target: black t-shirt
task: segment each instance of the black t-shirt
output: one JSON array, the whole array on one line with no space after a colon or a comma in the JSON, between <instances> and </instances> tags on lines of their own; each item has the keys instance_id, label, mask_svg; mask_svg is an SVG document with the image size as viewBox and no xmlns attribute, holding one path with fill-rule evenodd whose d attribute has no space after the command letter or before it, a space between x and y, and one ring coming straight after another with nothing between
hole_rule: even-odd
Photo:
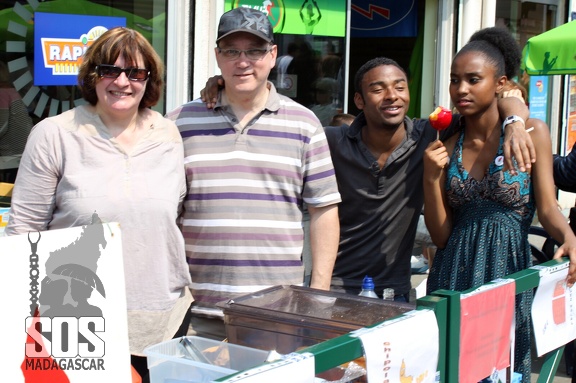
<instances>
[{"instance_id":1,"label":"black t-shirt","mask_svg":"<svg viewBox=\"0 0 576 383\"><path fill-rule=\"evenodd\" d=\"M377 293L381 295L383 288L393 288L396 294L408 294L411 287L410 279L411 275L410 263L418 219L423 206L423 189L422 185L423 171L422 156L429 143L436 139L436 132L426 120L405 118L406 137L388 158L384 167L380 170L374 157L361 139L361 130L365 124L365 116L361 113L350 126L325 127L342 201L339 206L340 228L340 242L332 279L332 289L337 291L343 288L351 293L359 292L365 275L373 277ZM442 137L449 137L457 123L453 122L452 126L442 133Z\"/></svg>"}]
</instances>

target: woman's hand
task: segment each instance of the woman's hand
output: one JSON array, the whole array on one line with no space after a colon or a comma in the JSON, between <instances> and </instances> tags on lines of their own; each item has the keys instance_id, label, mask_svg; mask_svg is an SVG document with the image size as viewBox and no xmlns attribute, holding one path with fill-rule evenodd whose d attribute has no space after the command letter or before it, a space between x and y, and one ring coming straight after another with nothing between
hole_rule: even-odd
<instances>
[{"instance_id":1,"label":"woman's hand","mask_svg":"<svg viewBox=\"0 0 576 383\"><path fill-rule=\"evenodd\" d=\"M423 162L424 210L425 222L433 242L438 248L445 248L452 229L451 216L451 210L446 201L445 192L445 176L444 169L449 162L449 156L447 148L442 141L438 140L430 143L426 149L423 156ZM449 146L452 141L448 141Z\"/></svg>"},{"instance_id":2,"label":"woman's hand","mask_svg":"<svg viewBox=\"0 0 576 383\"><path fill-rule=\"evenodd\" d=\"M207 80L206 85L200 92L201 100L206 103L207 109L212 109L216 105L218 92L219 88L224 87L224 80L221 75L217 75L212 77Z\"/></svg>"},{"instance_id":3,"label":"woman's hand","mask_svg":"<svg viewBox=\"0 0 576 383\"><path fill-rule=\"evenodd\" d=\"M424 180L432 183L437 181L440 179L443 170L449 161L448 151L442 142L443 141L437 140L429 144L423 155L424 175Z\"/></svg>"}]
</instances>

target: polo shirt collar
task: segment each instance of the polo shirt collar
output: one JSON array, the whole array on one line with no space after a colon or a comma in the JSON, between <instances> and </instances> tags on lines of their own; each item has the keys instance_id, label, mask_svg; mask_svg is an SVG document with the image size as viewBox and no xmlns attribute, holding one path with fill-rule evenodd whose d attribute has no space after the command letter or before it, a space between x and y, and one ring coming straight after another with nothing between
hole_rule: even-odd
<instances>
[{"instance_id":1,"label":"polo shirt collar","mask_svg":"<svg viewBox=\"0 0 576 383\"><path fill-rule=\"evenodd\" d=\"M277 112L280 108L280 97L276 89L272 83L268 80L267 85L269 89L269 93L268 98L264 107L264 110L267 110L271 112ZM226 110L229 105L223 101L222 94L222 90L219 90L218 93L217 101L214 107L214 110L222 109Z\"/></svg>"}]
</instances>

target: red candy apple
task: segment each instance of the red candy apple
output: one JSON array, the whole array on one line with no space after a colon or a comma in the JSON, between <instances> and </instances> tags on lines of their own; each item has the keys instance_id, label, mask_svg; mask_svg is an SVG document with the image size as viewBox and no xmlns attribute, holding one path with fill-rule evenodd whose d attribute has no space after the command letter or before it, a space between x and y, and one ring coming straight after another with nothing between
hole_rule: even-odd
<instances>
[{"instance_id":1,"label":"red candy apple","mask_svg":"<svg viewBox=\"0 0 576 383\"><path fill-rule=\"evenodd\" d=\"M450 125L452 118L452 114L450 110L439 105L429 116L429 121L432 127L438 131L438 137L439 135L439 131L446 129Z\"/></svg>"}]
</instances>

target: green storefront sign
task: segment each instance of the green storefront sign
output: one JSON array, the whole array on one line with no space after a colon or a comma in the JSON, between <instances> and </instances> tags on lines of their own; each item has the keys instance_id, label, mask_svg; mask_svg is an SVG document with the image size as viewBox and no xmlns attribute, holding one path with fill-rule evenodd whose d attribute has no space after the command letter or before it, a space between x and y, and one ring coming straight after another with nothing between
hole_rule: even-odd
<instances>
[{"instance_id":1,"label":"green storefront sign","mask_svg":"<svg viewBox=\"0 0 576 383\"><path fill-rule=\"evenodd\" d=\"M325 36L344 37L346 30L346 0L267 0L263 1L251 0L227 0L225 7L226 11L239 7L248 7L256 9L268 14L269 19L274 28L274 33Z\"/></svg>"}]
</instances>

